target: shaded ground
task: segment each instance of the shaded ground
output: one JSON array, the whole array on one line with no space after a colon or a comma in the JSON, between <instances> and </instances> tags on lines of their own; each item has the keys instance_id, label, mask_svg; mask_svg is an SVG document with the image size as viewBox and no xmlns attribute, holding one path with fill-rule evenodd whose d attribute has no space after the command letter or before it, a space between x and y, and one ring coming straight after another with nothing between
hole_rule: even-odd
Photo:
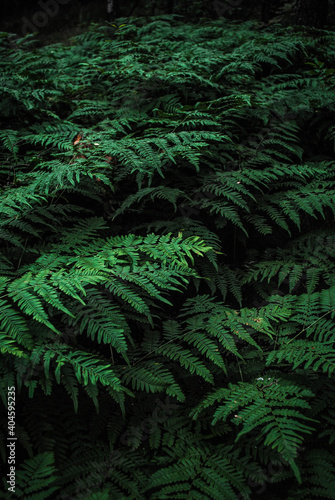
<instances>
[{"instance_id":1,"label":"shaded ground","mask_svg":"<svg viewBox=\"0 0 335 500\"><path fill-rule=\"evenodd\" d=\"M105 2L91 2L85 5L78 0L70 0L69 4L62 5L58 5L58 10L48 15L39 7L32 8L22 7L22 11L15 14L9 13L1 16L0 27L0 31L13 32L23 36L34 31L39 33L40 40L43 45L51 43L65 42L71 37L85 31L92 22L102 23L106 21L106 7Z\"/></svg>"}]
</instances>

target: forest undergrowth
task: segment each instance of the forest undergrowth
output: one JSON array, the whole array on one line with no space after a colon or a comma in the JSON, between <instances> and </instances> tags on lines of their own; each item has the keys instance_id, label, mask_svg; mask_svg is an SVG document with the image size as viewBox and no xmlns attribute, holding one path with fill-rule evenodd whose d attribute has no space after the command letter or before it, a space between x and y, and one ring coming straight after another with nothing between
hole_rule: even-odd
<instances>
[{"instance_id":1,"label":"forest undergrowth","mask_svg":"<svg viewBox=\"0 0 335 500\"><path fill-rule=\"evenodd\" d=\"M276 25L266 28L252 22L205 21L186 24L180 17L166 15L153 18L126 18L105 26L94 26L68 43L38 47L35 37L0 33L0 327L2 412L0 438L2 459L9 472L7 411L15 410L15 486L14 495L8 475L3 481L4 498L117 500L126 499L275 499L316 499L335 499L335 393L334 388L335 342L335 172L334 168L335 34L329 31ZM8 388L15 392L15 402L8 403Z\"/></svg>"}]
</instances>

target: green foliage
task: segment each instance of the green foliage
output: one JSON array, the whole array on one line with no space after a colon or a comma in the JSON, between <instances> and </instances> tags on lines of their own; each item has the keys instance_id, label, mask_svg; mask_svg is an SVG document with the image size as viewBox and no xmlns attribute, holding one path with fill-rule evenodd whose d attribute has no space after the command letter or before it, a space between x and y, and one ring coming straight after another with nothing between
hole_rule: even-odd
<instances>
[{"instance_id":1,"label":"green foliage","mask_svg":"<svg viewBox=\"0 0 335 500\"><path fill-rule=\"evenodd\" d=\"M17 442L22 456L17 464L16 491L19 498L44 499L226 499L277 498L277 482L289 499L335 499L333 444L335 440L334 372L335 368L334 161L335 36L333 32L305 32L300 28L260 27L256 24L220 21L184 24L171 15L149 19L120 19L117 26L96 27L64 44L36 48L34 37L21 38L2 32L0 39L1 98L0 109L0 297L1 400L6 409L8 386L17 390ZM2 459L6 461L6 412L2 412L0 439Z\"/></svg>"},{"instance_id":2,"label":"green foliage","mask_svg":"<svg viewBox=\"0 0 335 500\"><path fill-rule=\"evenodd\" d=\"M42 500L50 498L51 494L60 489L53 485L56 479L53 454L50 452L46 452L37 455L32 458L25 460L20 469L16 471L15 475L17 479L18 485L15 491L17 498L26 498L30 500ZM11 498L12 494L10 493L3 498Z\"/></svg>"}]
</instances>

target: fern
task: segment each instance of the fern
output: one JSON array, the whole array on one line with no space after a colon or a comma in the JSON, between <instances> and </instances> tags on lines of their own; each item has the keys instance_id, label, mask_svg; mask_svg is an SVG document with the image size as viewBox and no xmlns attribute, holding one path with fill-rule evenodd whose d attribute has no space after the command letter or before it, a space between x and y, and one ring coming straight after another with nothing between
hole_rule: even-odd
<instances>
[{"instance_id":1,"label":"fern","mask_svg":"<svg viewBox=\"0 0 335 500\"><path fill-rule=\"evenodd\" d=\"M244 434L254 431L253 430L261 425L260 438L265 437L264 442L265 447L269 445L278 450L285 460L289 462L297 478L301 482L299 470L294 460L297 455L297 449L303 440L302 433L311 433L313 428L302 423L297 419L311 420L295 408L308 408L307 404L302 397L313 396L312 392L293 386L281 387L281 382L274 378L269 384L265 385L260 382L255 385L248 384L230 385L229 389L219 389L206 400L191 414L195 417L199 414L199 410L207 407L218 401L225 400L225 404L217 407L213 419L213 425L220 419L225 420L232 412L237 411L233 418L237 425L242 424L242 430L237 434L236 441ZM288 396L295 394L294 398Z\"/></svg>"},{"instance_id":2,"label":"fern","mask_svg":"<svg viewBox=\"0 0 335 500\"><path fill-rule=\"evenodd\" d=\"M20 498L202 498L277 498L277 483L289 498L333 498L334 387L334 188L334 33L273 25L205 19L186 23L179 15L146 18L119 18L115 25L93 26L66 45L39 46L31 35L23 38L7 33L0 34L0 79L3 96L0 106L0 299L1 399L7 410L7 387L15 386L20 407L16 433L21 462L17 464L17 493ZM6 412L2 412L0 439L1 458L6 461Z\"/></svg>"},{"instance_id":3,"label":"fern","mask_svg":"<svg viewBox=\"0 0 335 500\"><path fill-rule=\"evenodd\" d=\"M15 493L18 498L23 498L43 500L48 498L59 489L55 484L57 478L54 474L55 470L53 453L49 452L45 452L38 455L25 461L15 475L17 479L17 483L15 487ZM8 493L4 498L10 498L11 493Z\"/></svg>"}]
</instances>

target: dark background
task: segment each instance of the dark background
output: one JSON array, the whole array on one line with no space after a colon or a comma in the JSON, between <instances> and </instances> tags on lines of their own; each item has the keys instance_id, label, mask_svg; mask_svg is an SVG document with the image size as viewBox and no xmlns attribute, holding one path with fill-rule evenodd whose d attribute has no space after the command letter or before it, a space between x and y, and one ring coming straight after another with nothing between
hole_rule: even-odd
<instances>
[{"instance_id":1,"label":"dark background","mask_svg":"<svg viewBox=\"0 0 335 500\"><path fill-rule=\"evenodd\" d=\"M262 23L268 24L279 22L285 25L296 24L303 24L318 28L333 29L335 17L335 0L218 0L162 0L113 0L113 12L107 15L107 0L2 0L0 4L0 31L13 32L23 36L34 31L40 33L40 38L46 42L61 41L84 30L93 22L102 23L119 18L131 16L149 16L173 13L184 16L185 21L196 21L202 18L209 18L216 19L222 17L234 20L256 19Z\"/></svg>"}]
</instances>

